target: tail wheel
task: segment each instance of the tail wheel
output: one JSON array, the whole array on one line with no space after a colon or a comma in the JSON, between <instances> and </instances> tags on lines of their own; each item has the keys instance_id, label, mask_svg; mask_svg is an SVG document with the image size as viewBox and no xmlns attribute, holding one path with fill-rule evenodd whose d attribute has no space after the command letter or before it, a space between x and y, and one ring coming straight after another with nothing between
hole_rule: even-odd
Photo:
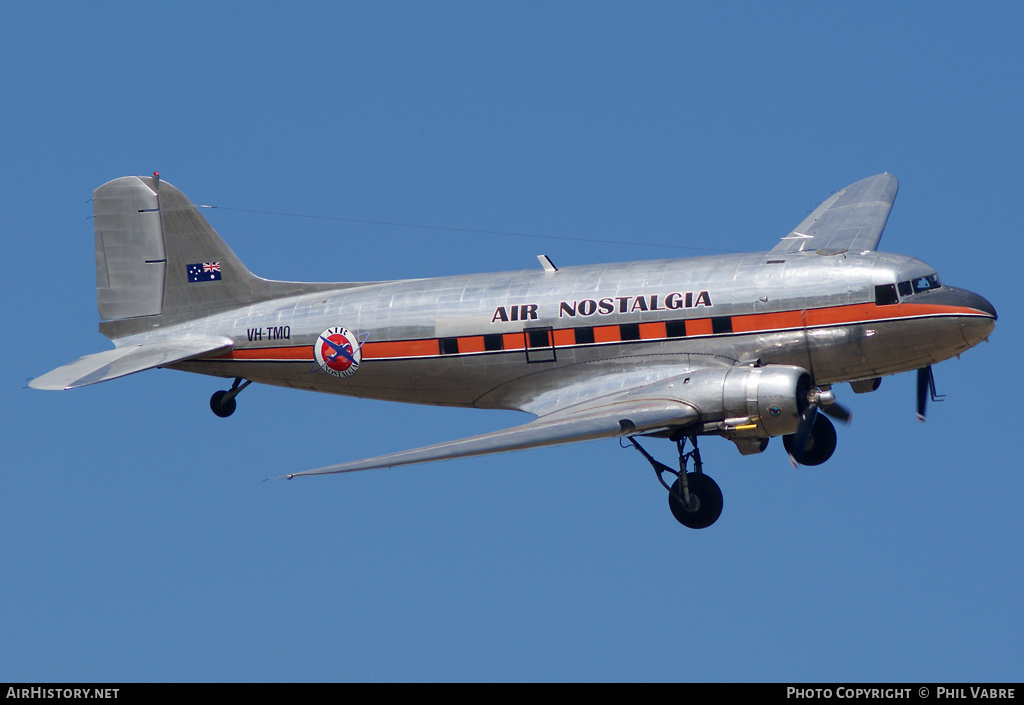
<instances>
[{"instance_id":1,"label":"tail wheel","mask_svg":"<svg viewBox=\"0 0 1024 705\"><path fill-rule=\"evenodd\" d=\"M224 389L213 394L210 400L210 407L214 414L220 417L225 418L233 414L236 408L236 403L234 395L228 396L229 392Z\"/></svg>"}]
</instances>

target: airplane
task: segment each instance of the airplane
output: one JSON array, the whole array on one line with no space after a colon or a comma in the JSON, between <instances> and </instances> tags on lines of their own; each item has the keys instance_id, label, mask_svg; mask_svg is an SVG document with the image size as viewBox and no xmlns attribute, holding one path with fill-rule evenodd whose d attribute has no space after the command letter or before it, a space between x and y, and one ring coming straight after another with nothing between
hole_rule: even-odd
<instances>
[{"instance_id":1,"label":"airplane","mask_svg":"<svg viewBox=\"0 0 1024 705\"><path fill-rule=\"evenodd\" d=\"M252 275L186 196L156 174L116 178L93 191L99 330L116 346L58 368L29 382L36 389L72 389L158 367L233 379L230 388L213 393L209 406L221 418L234 413L237 395L252 382L366 398L435 405L519 410L536 418L522 425L417 449L290 474L283 478L359 471L609 438L632 444L654 468L676 520L690 528L710 527L720 516L724 499L716 482L703 472L697 437L720 436L733 442L742 455L760 453L779 435L793 465L820 465L833 455L838 435L827 415L847 422L850 413L837 402L833 386L846 381L857 394L876 390L883 376L917 370L917 416L923 421L928 398L937 399L931 366L987 340L998 318L993 305L977 293L945 285L932 267L912 257L876 251L899 185L887 172L864 179L833 193L769 251L558 268L543 254L536 270L377 282L310 283L274 281ZM679 470L659 462L640 444L640 438L664 438L676 443Z\"/></svg>"}]
</instances>

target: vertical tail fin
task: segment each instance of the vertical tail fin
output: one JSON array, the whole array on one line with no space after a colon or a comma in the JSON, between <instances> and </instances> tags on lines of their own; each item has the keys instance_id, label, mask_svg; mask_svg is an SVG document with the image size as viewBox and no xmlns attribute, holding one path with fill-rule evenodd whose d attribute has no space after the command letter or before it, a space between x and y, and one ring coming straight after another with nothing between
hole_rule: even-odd
<instances>
[{"instance_id":1,"label":"vertical tail fin","mask_svg":"<svg viewBox=\"0 0 1024 705\"><path fill-rule=\"evenodd\" d=\"M151 177L123 176L97 188L93 193L98 310L101 318L100 332L112 340L196 319L270 299L362 286L369 283L310 283L271 281L252 275L200 213L198 208L175 187L155 175Z\"/></svg>"},{"instance_id":2,"label":"vertical tail fin","mask_svg":"<svg viewBox=\"0 0 1024 705\"><path fill-rule=\"evenodd\" d=\"M121 177L98 188L93 193L96 255L97 303L101 319L100 330L109 338L118 338L253 303L255 285L264 281L252 275L199 212L196 206L175 187L154 177Z\"/></svg>"}]
</instances>

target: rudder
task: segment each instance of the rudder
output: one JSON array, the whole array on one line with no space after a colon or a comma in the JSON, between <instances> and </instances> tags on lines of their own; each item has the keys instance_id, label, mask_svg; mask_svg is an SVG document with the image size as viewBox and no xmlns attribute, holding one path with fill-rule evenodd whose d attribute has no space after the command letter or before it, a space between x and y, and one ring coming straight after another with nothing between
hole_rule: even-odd
<instances>
[{"instance_id":1,"label":"rudder","mask_svg":"<svg viewBox=\"0 0 1024 705\"><path fill-rule=\"evenodd\" d=\"M157 196L156 192L137 177L122 177L97 188L93 193L97 294L97 305L102 321L158 315L162 312L166 263Z\"/></svg>"}]
</instances>

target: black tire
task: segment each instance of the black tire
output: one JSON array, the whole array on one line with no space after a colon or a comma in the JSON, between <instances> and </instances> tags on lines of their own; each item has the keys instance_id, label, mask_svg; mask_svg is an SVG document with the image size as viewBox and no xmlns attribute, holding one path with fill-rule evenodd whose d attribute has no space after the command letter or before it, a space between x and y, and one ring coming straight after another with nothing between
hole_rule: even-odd
<instances>
[{"instance_id":1,"label":"black tire","mask_svg":"<svg viewBox=\"0 0 1024 705\"><path fill-rule=\"evenodd\" d=\"M696 529L706 528L714 523L721 514L724 502L722 493L716 482L707 475L695 473L687 473L688 490L691 498L691 506L687 507L683 501L683 494L679 478L674 482L669 493L669 507L677 521L689 528Z\"/></svg>"},{"instance_id":2,"label":"black tire","mask_svg":"<svg viewBox=\"0 0 1024 705\"><path fill-rule=\"evenodd\" d=\"M806 448L800 453L795 452L795 434L783 436L783 443L788 454L794 458L798 464L808 466L816 466L824 463L831 458L837 446L837 434L834 426L830 420L819 412L815 418Z\"/></svg>"},{"instance_id":3,"label":"black tire","mask_svg":"<svg viewBox=\"0 0 1024 705\"><path fill-rule=\"evenodd\" d=\"M234 397L230 397L225 401L228 391L221 390L213 394L210 400L210 408L218 417L225 418L233 414L236 408L236 402Z\"/></svg>"}]
</instances>

